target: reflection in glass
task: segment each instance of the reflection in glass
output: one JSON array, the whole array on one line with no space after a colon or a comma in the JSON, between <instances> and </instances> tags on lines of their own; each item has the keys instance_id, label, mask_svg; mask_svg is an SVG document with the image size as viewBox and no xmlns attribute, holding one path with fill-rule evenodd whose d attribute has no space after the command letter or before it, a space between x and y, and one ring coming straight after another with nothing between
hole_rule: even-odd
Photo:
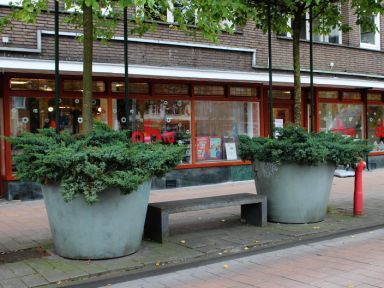
<instances>
[{"instance_id":1,"label":"reflection in glass","mask_svg":"<svg viewBox=\"0 0 384 288\"><path fill-rule=\"evenodd\" d=\"M238 135L260 136L259 115L259 103L212 101L195 101L196 154L198 161L217 160L235 160L239 159L238 154Z\"/></svg>"},{"instance_id":2,"label":"reflection in glass","mask_svg":"<svg viewBox=\"0 0 384 288\"><path fill-rule=\"evenodd\" d=\"M50 79L40 79L20 78L11 78L10 81L10 89L13 90L25 90L44 91L55 91L55 81Z\"/></svg>"},{"instance_id":3,"label":"reflection in glass","mask_svg":"<svg viewBox=\"0 0 384 288\"><path fill-rule=\"evenodd\" d=\"M339 95L338 96L338 91L319 91L318 94L319 98L324 99L333 99L337 100Z\"/></svg>"},{"instance_id":4,"label":"reflection in glass","mask_svg":"<svg viewBox=\"0 0 384 288\"><path fill-rule=\"evenodd\" d=\"M55 120L55 98L39 97L34 98L30 97L12 97L11 118L11 136L17 136L23 131L35 133L37 129L46 128L56 128L57 124ZM71 99L65 98L60 100L59 109L59 130L73 133L77 133L81 132L82 126L79 120L82 113L82 99ZM94 99L92 107L94 119L96 121L102 122L107 124L108 117L107 112L107 99Z\"/></svg>"},{"instance_id":5,"label":"reflection in glass","mask_svg":"<svg viewBox=\"0 0 384 288\"><path fill-rule=\"evenodd\" d=\"M138 94L149 94L149 84L147 83L129 83L128 85L128 89L129 93ZM124 93L125 91L125 83L123 82L112 82L111 84L111 88L113 93Z\"/></svg>"},{"instance_id":6,"label":"reflection in glass","mask_svg":"<svg viewBox=\"0 0 384 288\"><path fill-rule=\"evenodd\" d=\"M257 95L257 89L253 87L232 87L234 86L230 87L230 96L235 97L256 97Z\"/></svg>"},{"instance_id":7,"label":"reflection in glass","mask_svg":"<svg viewBox=\"0 0 384 288\"><path fill-rule=\"evenodd\" d=\"M363 105L357 104L347 104L325 103L320 103L319 116L320 127L320 131L330 131L347 135L353 138L358 138L363 139L364 120L363 113Z\"/></svg>"},{"instance_id":8,"label":"reflection in glass","mask_svg":"<svg viewBox=\"0 0 384 288\"><path fill-rule=\"evenodd\" d=\"M136 100L136 107L130 111L130 115L128 121L126 121L125 106L125 101L122 99L112 99L112 112L113 130L125 129L135 127L133 132L138 131L142 132L143 138L142 140L146 142L154 139L155 134L159 133L159 135L163 137L167 132L174 132L174 136L175 144L185 144L188 148L182 163L191 163L191 102L183 100ZM147 135L146 132L150 132L154 132L153 135ZM132 102L130 102L128 107L132 107ZM136 116L133 112L136 111Z\"/></svg>"},{"instance_id":9,"label":"reflection in glass","mask_svg":"<svg viewBox=\"0 0 384 288\"><path fill-rule=\"evenodd\" d=\"M83 81L81 80L64 80L63 83L63 90L65 91L78 92L82 92L83 90ZM103 81L93 81L92 84L92 88L93 92L105 92L105 82Z\"/></svg>"},{"instance_id":10,"label":"reflection in glass","mask_svg":"<svg viewBox=\"0 0 384 288\"><path fill-rule=\"evenodd\" d=\"M375 105L369 105L367 109L368 123L368 142L374 146L373 152L374 151L384 151L384 108L383 106Z\"/></svg>"}]
</instances>

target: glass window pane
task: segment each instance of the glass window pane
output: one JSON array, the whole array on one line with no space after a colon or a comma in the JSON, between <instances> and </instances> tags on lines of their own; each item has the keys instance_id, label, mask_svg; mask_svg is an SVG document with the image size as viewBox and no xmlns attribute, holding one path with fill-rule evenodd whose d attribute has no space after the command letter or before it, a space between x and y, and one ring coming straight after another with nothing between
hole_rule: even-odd
<instances>
[{"instance_id":1,"label":"glass window pane","mask_svg":"<svg viewBox=\"0 0 384 288\"><path fill-rule=\"evenodd\" d=\"M379 93L368 93L367 95L368 101L382 101L382 95Z\"/></svg>"},{"instance_id":2,"label":"glass window pane","mask_svg":"<svg viewBox=\"0 0 384 288\"><path fill-rule=\"evenodd\" d=\"M138 12L144 14L146 20L161 21L166 22L167 18L167 9L155 1L153 3L152 9L147 5L145 3L144 7L144 11L142 12Z\"/></svg>"},{"instance_id":3,"label":"glass window pane","mask_svg":"<svg viewBox=\"0 0 384 288\"><path fill-rule=\"evenodd\" d=\"M275 99L288 100L292 98L292 94L291 91L287 90L273 90L272 95L274 100Z\"/></svg>"},{"instance_id":4,"label":"glass window pane","mask_svg":"<svg viewBox=\"0 0 384 288\"><path fill-rule=\"evenodd\" d=\"M55 91L55 81L50 79L39 79L19 78L11 78L10 81L10 89L13 90L24 90L43 91Z\"/></svg>"},{"instance_id":5,"label":"glass window pane","mask_svg":"<svg viewBox=\"0 0 384 288\"><path fill-rule=\"evenodd\" d=\"M343 92L342 94L343 100L361 100L361 93L359 92Z\"/></svg>"},{"instance_id":6,"label":"glass window pane","mask_svg":"<svg viewBox=\"0 0 384 288\"><path fill-rule=\"evenodd\" d=\"M154 84L154 93L160 95L188 95L189 93L189 86L186 84Z\"/></svg>"},{"instance_id":7,"label":"glass window pane","mask_svg":"<svg viewBox=\"0 0 384 288\"><path fill-rule=\"evenodd\" d=\"M358 138L363 139L364 120L363 115L363 105L357 104L347 104L325 103L320 103L319 112L320 127L320 131L330 131L338 133L342 133L344 135L348 135L353 138Z\"/></svg>"},{"instance_id":8,"label":"glass window pane","mask_svg":"<svg viewBox=\"0 0 384 288\"><path fill-rule=\"evenodd\" d=\"M22 131L25 131L34 133L41 128L56 128L55 115L55 99L46 97L37 98L27 97L12 97L11 120L11 135L16 136ZM77 133L81 132L82 126L82 99L60 99L59 110L60 108L59 119L59 131L67 131L71 133ZM107 124L107 99L94 99L92 107L94 119L95 121L99 121Z\"/></svg>"},{"instance_id":9,"label":"glass window pane","mask_svg":"<svg viewBox=\"0 0 384 288\"><path fill-rule=\"evenodd\" d=\"M235 97L256 97L258 96L257 89L254 87L230 87L230 96Z\"/></svg>"},{"instance_id":10,"label":"glass window pane","mask_svg":"<svg viewBox=\"0 0 384 288\"><path fill-rule=\"evenodd\" d=\"M337 100L338 98L338 91L319 91L318 94L319 98L324 99L333 99Z\"/></svg>"},{"instance_id":11,"label":"glass window pane","mask_svg":"<svg viewBox=\"0 0 384 288\"><path fill-rule=\"evenodd\" d=\"M151 140L158 134L164 141L165 137L173 135L175 144L185 144L188 148L184 157L181 163L191 163L191 102L182 100L141 100L129 103L129 107L132 108L132 103L136 103L135 108L130 111L129 121L127 121L125 111L125 103L123 99L113 99L112 104L112 114L113 128L117 130L130 127L135 133L137 130L137 140L146 142ZM134 117L132 111L135 110L137 112Z\"/></svg>"},{"instance_id":12,"label":"glass window pane","mask_svg":"<svg viewBox=\"0 0 384 288\"><path fill-rule=\"evenodd\" d=\"M367 110L368 118L368 142L374 146L373 152L374 151L384 151L384 106L380 105L381 106L375 105L369 105Z\"/></svg>"},{"instance_id":13,"label":"glass window pane","mask_svg":"<svg viewBox=\"0 0 384 288\"><path fill-rule=\"evenodd\" d=\"M333 28L328 36L328 42L331 43L340 44L340 32L338 28L334 28L334 30Z\"/></svg>"},{"instance_id":14,"label":"glass window pane","mask_svg":"<svg viewBox=\"0 0 384 288\"><path fill-rule=\"evenodd\" d=\"M260 136L259 107L259 103L240 102L208 101L195 101L196 149L197 161L222 160L238 160L238 135Z\"/></svg>"},{"instance_id":15,"label":"glass window pane","mask_svg":"<svg viewBox=\"0 0 384 288\"><path fill-rule=\"evenodd\" d=\"M368 31L370 30L365 30L361 28L361 43L371 44L375 45L375 36L376 32ZM375 16L373 15L372 14L371 19L372 23L375 23Z\"/></svg>"},{"instance_id":16,"label":"glass window pane","mask_svg":"<svg viewBox=\"0 0 384 288\"><path fill-rule=\"evenodd\" d=\"M1 168L1 176L5 176L5 156L4 158L5 152L5 147L4 138L1 137L0 140L0 152L1 164L0 162ZM4 135L4 115L3 104L3 100L1 96L0 99L0 135Z\"/></svg>"},{"instance_id":17,"label":"glass window pane","mask_svg":"<svg viewBox=\"0 0 384 288\"><path fill-rule=\"evenodd\" d=\"M83 81L81 80L64 80L63 83L63 87L64 91L78 92L82 92L83 90ZM105 92L105 82L103 81L93 81L92 88L93 88L93 92Z\"/></svg>"},{"instance_id":18,"label":"glass window pane","mask_svg":"<svg viewBox=\"0 0 384 288\"><path fill-rule=\"evenodd\" d=\"M149 94L149 84L147 83L129 83L128 86L128 91L129 93L138 94ZM112 92L123 93L125 92L125 83L123 82L112 82Z\"/></svg>"},{"instance_id":19,"label":"glass window pane","mask_svg":"<svg viewBox=\"0 0 384 288\"><path fill-rule=\"evenodd\" d=\"M214 85L194 85L194 95L199 96L223 96L225 95L225 91L224 86Z\"/></svg>"},{"instance_id":20,"label":"glass window pane","mask_svg":"<svg viewBox=\"0 0 384 288\"><path fill-rule=\"evenodd\" d=\"M193 25L195 24L196 12L190 8L190 0L184 1L186 0L175 0L173 4L174 10L179 12L183 17L184 21L184 23L189 25ZM186 4L187 1L187 6Z\"/></svg>"}]
</instances>

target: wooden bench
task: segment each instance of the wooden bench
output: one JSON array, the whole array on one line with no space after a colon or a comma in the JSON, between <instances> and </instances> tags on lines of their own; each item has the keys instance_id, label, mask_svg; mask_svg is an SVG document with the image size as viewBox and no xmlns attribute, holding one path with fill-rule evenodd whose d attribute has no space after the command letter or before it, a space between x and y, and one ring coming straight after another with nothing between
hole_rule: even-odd
<instances>
[{"instance_id":1,"label":"wooden bench","mask_svg":"<svg viewBox=\"0 0 384 288\"><path fill-rule=\"evenodd\" d=\"M144 236L161 243L162 243L165 238L169 236L169 214L191 211L194 211L232 206L241 205L241 218L249 224L259 226L265 226L267 221L267 202L265 196L248 193L235 194L209 197L171 201L151 203L148 206L144 231Z\"/></svg>"}]
</instances>

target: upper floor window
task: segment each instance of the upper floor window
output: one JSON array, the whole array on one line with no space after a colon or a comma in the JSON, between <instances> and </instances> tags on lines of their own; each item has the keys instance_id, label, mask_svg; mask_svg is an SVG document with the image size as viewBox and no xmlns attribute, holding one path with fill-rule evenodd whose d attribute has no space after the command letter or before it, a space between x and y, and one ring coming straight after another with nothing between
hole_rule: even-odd
<instances>
[{"instance_id":1,"label":"upper floor window","mask_svg":"<svg viewBox=\"0 0 384 288\"><path fill-rule=\"evenodd\" d=\"M380 29L379 31L380 23L380 16L379 14L377 15L372 15L371 18L372 23L376 26L378 30L374 31L372 31L368 29L364 29L360 26L360 32L361 38L360 43L360 47L369 49L380 50Z\"/></svg>"},{"instance_id":2,"label":"upper floor window","mask_svg":"<svg viewBox=\"0 0 384 288\"><path fill-rule=\"evenodd\" d=\"M171 23L176 23L182 18L185 24L194 25L196 20L196 11L192 11L192 8L187 5L190 1L176 0L174 1L169 1L168 6L162 5L155 1L152 7L149 7L147 4L142 7L136 7L137 14L145 18L146 20L159 21Z\"/></svg>"},{"instance_id":3,"label":"upper floor window","mask_svg":"<svg viewBox=\"0 0 384 288\"><path fill-rule=\"evenodd\" d=\"M331 30L329 34L323 34L313 33L313 42L318 42L340 44L342 43L342 32L337 28L339 27L336 27ZM310 31L309 14L307 13L305 17L303 16L301 20L301 28L302 26L300 37L301 40L305 40L309 41L310 39ZM316 30L316 29L320 24L320 23L319 19L315 19L313 22L313 29ZM292 37L291 33L287 32L285 33L279 33L278 36ZM291 21L289 18L288 23L288 25L291 26Z\"/></svg>"}]
</instances>

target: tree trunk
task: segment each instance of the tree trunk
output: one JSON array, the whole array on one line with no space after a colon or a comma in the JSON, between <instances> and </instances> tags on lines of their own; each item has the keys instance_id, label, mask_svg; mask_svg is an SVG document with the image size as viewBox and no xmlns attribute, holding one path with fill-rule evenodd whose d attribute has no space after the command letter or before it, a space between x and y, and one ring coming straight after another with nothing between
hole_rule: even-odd
<instances>
[{"instance_id":1,"label":"tree trunk","mask_svg":"<svg viewBox=\"0 0 384 288\"><path fill-rule=\"evenodd\" d=\"M92 6L88 7L84 3L83 16L83 30L84 34L83 51L83 108L82 112L83 122L83 128L82 133L87 134L91 132L93 127L92 101L92 76L93 42L93 15Z\"/></svg>"},{"instance_id":2,"label":"tree trunk","mask_svg":"<svg viewBox=\"0 0 384 288\"><path fill-rule=\"evenodd\" d=\"M292 30L293 48L293 52L294 86L294 124L302 126L302 114L301 81L301 73L300 68L301 70L300 57L300 36L302 27L301 20L301 11L298 11L295 16L292 22Z\"/></svg>"}]
</instances>

